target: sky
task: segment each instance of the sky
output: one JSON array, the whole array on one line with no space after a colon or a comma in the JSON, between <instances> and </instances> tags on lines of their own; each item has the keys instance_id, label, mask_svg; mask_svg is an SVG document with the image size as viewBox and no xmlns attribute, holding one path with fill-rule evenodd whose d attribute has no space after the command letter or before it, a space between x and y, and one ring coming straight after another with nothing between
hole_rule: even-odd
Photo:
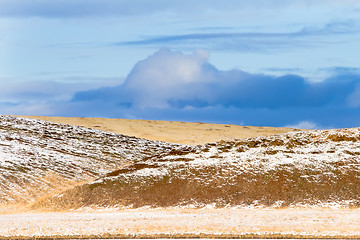
<instances>
[{"instance_id":1,"label":"sky","mask_svg":"<svg viewBox=\"0 0 360 240\"><path fill-rule=\"evenodd\" d=\"M152 0L0 0L0 114L95 117L204 122L245 125L325 129L329 128L360 127L360 0L221 0L184 0L180 1Z\"/></svg>"}]
</instances>

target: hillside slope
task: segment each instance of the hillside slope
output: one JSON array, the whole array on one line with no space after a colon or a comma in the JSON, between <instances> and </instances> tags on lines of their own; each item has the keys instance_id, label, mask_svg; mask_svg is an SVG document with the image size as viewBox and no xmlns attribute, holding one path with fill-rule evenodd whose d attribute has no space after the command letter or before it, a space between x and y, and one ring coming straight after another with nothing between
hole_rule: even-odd
<instances>
[{"instance_id":1,"label":"hillside slope","mask_svg":"<svg viewBox=\"0 0 360 240\"><path fill-rule=\"evenodd\" d=\"M52 123L45 121L0 115L0 205L28 203L54 192L66 189L71 186L94 179L114 170L136 162L155 154L164 153L182 146L177 145L125 136L118 134L68 125Z\"/></svg>"},{"instance_id":2,"label":"hillside slope","mask_svg":"<svg viewBox=\"0 0 360 240\"><path fill-rule=\"evenodd\" d=\"M217 143L194 147L185 147L148 157L132 165L120 168L93 182L76 187L56 196L36 203L35 208L63 209L89 207L111 207L118 206L137 207L146 206L159 207L182 206L203 206L209 204L219 207L230 206L288 206L328 204L333 204L345 206L360 206L360 129L346 129L298 132L233 141L221 141Z\"/></svg>"}]
</instances>

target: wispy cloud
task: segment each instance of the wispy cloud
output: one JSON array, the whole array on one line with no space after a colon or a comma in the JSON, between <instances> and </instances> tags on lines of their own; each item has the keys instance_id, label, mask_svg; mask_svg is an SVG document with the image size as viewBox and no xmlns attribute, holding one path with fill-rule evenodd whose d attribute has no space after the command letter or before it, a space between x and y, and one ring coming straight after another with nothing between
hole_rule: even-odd
<instances>
[{"instance_id":1,"label":"wispy cloud","mask_svg":"<svg viewBox=\"0 0 360 240\"><path fill-rule=\"evenodd\" d=\"M292 128L303 129L319 129L322 127L319 127L316 123L309 121L302 121L298 123L293 125L287 125L286 127Z\"/></svg>"},{"instance_id":2,"label":"wispy cloud","mask_svg":"<svg viewBox=\"0 0 360 240\"><path fill-rule=\"evenodd\" d=\"M354 67L353 67L335 66L334 67L319 69L321 70L329 72L333 74L347 74L345 75L354 74L360 74L360 68Z\"/></svg>"},{"instance_id":3,"label":"wispy cloud","mask_svg":"<svg viewBox=\"0 0 360 240\"><path fill-rule=\"evenodd\" d=\"M359 29L353 21L347 21L345 22L335 22L327 24L322 27L305 27L297 31L291 32L211 32L203 32L165 36L151 37L139 40L127 41L115 43L118 46L151 46L158 47L167 46L176 47L177 45L186 46L193 48L200 48L228 50L253 51L268 51L297 46L304 46L302 47L317 45L330 44L337 40L332 40L331 37L337 37L341 35L360 33Z\"/></svg>"},{"instance_id":4,"label":"wispy cloud","mask_svg":"<svg viewBox=\"0 0 360 240\"><path fill-rule=\"evenodd\" d=\"M263 69L264 71L277 72L300 72L304 70L301 68L284 68L278 67L276 68L267 68Z\"/></svg>"}]
</instances>

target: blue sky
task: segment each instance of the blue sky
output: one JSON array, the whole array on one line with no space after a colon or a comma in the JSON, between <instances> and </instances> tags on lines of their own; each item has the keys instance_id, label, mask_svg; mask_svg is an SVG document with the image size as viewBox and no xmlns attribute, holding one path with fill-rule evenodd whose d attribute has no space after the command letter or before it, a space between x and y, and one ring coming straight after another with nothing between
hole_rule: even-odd
<instances>
[{"instance_id":1,"label":"blue sky","mask_svg":"<svg viewBox=\"0 0 360 240\"><path fill-rule=\"evenodd\" d=\"M153 0L0 0L0 114L100 117L192 121L270 126L289 126L311 128L359 127L360 111L360 1L356 0L230 0L218 1L210 0L184 1Z\"/></svg>"}]
</instances>

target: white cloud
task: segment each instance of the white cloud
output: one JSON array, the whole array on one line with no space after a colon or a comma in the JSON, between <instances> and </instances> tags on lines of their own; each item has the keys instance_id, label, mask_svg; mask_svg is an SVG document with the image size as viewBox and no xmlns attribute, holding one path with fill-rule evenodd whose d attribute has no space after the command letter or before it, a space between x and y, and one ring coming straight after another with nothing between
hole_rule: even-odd
<instances>
[{"instance_id":1,"label":"white cloud","mask_svg":"<svg viewBox=\"0 0 360 240\"><path fill-rule=\"evenodd\" d=\"M284 126L289 128L306 129L320 129L320 128L316 123L309 121L300 121L302 122L297 122L299 123L292 125L291 125Z\"/></svg>"},{"instance_id":2,"label":"white cloud","mask_svg":"<svg viewBox=\"0 0 360 240\"><path fill-rule=\"evenodd\" d=\"M199 94L204 94L204 92L199 92L199 87L202 88L205 83L215 81L215 69L207 63L209 55L206 51L198 50L191 54L184 54L180 52L174 52L167 49L161 49L146 59L137 63L127 78L124 87L128 93L133 94L133 102L135 106L142 107L167 107L167 101L172 99L183 100L191 98Z\"/></svg>"},{"instance_id":3,"label":"white cloud","mask_svg":"<svg viewBox=\"0 0 360 240\"><path fill-rule=\"evenodd\" d=\"M119 82L119 85L91 89L88 81L58 84L54 83L37 83L24 85L12 83L0 84L0 109L3 114L15 114L101 117L126 117L148 119L201 121L237 123L243 123L248 125L285 126L304 129L321 128L325 126L344 127L357 127L360 116L360 104L358 96L360 96L360 79L357 73L350 74L346 71L318 83L308 83L305 78L295 75L284 75L279 77L263 74L251 74L238 69L227 71L219 70L208 62L209 55L205 52L200 50L187 54L166 49L162 49L136 64L124 82ZM68 99L73 92L73 98Z\"/></svg>"}]
</instances>

